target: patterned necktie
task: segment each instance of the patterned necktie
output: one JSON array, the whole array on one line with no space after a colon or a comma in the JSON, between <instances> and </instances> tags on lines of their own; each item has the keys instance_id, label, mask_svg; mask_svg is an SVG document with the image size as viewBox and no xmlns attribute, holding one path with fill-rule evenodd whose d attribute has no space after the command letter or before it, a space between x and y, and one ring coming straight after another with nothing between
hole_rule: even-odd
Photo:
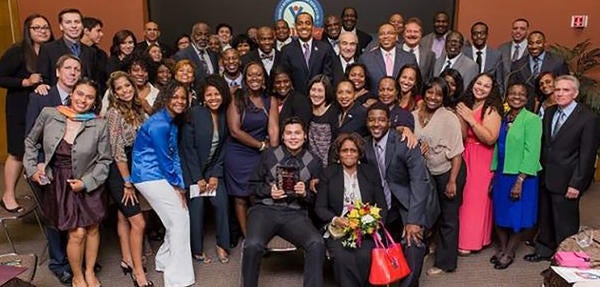
<instances>
[{"instance_id":1,"label":"patterned necktie","mask_svg":"<svg viewBox=\"0 0 600 287\"><path fill-rule=\"evenodd\" d=\"M386 75L389 76L393 76L393 63L392 56L390 52L386 52L385 55L385 61Z\"/></svg>"},{"instance_id":2,"label":"patterned necktie","mask_svg":"<svg viewBox=\"0 0 600 287\"><path fill-rule=\"evenodd\" d=\"M479 67L479 71L480 73L483 72L482 69L482 51L480 50L479 49L476 53L476 62Z\"/></svg>"},{"instance_id":3,"label":"patterned necktie","mask_svg":"<svg viewBox=\"0 0 600 287\"><path fill-rule=\"evenodd\" d=\"M377 158L378 167L383 187L386 202L388 209L391 208L391 192L385 179L385 156L383 148L378 142L375 146L376 160Z\"/></svg>"},{"instance_id":4,"label":"patterned necktie","mask_svg":"<svg viewBox=\"0 0 600 287\"><path fill-rule=\"evenodd\" d=\"M513 62L517 61L519 57L519 52L520 46L521 45L517 44L514 46L514 50L511 60Z\"/></svg>"},{"instance_id":5,"label":"patterned necktie","mask_svg":"<svg viewBox=\"0 0 600 287\"><path fill-rule=\"evenodd\" d=\"M532 72L533 75L536 76L539 74L540 66L540 61L539 57L535 57L533 58L534 62Z\"/></svg>"},{"instance_id":6,"label":"patterned necktie","mask_svg":"<svg viewBox=\"0 0 600 287\"><path fill-rule=\"evenodd\" d=\"M304 58L308 68L309 65L309 61L311 52L310 49L310 48L308 43L303 43L304 53Z\"/></svg>"},{"instance_id":7,"label":"patterned necktie","mask_svg":"<svg viewBox=\"0 0 600 287\"><path fill-rule=\"evenodd\" d=\"M562 126L564 122L564 118L566 115L562 109L558 109L557 112L557 119L555 123L551 133L551 137L554 138Z\"/></svg>"},{"instance_id":8,"label":"patterned necktie","mask_svg":"<svg viewBox=\"0 0 600 287\"><path fill-rule=\"evenodd\" d=\"M206 63L205 54L206 56L206 51L204 50L199 50L199 58L203 69L207 75L211 73L210 72L208 68L208 64Z\"/></svg>"},{"instance_id":9,"label":"patterned necktie","mask_svg":"<svg viewBox=\"0 0 600 287\"><path fill-rule=\"evenodd\" d=\"M78 43L73 43L70 48L72 52L75 56L80 57L81 50L80 48L80 44Z\"/></svg>"},{"instance_id":10,"label":"patterned necktie","mask_svg":"<svg viewBox=\"0 0 600 287\"><path fill-rule=\"evenodd\" d=\"M446 66L441 70L443 71L447 70L451 68L452 64L451 60L447 60Z\"/></svg>"}]
</instances>

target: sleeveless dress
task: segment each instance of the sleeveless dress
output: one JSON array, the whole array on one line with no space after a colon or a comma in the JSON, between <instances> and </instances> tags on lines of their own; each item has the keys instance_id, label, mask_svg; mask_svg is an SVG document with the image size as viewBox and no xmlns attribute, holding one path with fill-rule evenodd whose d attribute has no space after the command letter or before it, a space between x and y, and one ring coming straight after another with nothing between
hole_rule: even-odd
<instances>
[{"instance_id":1,"label":"sleeveless dress","mask_svg":"<svg viewBox=\"0 0 600 287\"><path fill-rule=\"evenodd\" d=\"M103 185L94 191L89 192L85 191L77 192L73 192L66 180L73 178L71 159L72 144L67 143L63 138L58 145L55 152L54 157L50 163L53 173L54 178L49 185L45 185L45 191L43 196L44 204L42 206L44 213L53 226L60 230L64 231L74 229L78 227L86 227L100 222L105 215L105 208L103 194Z\"/></svg>"},{"instance_id":2,"label":"sleeveless dress","mask_svg":"<svg viewBox=\"0 0 600 287\"><path fill-rule=\"evenodd\" d=\"M508 129L507 121L503 120L498 139L498 164L494 179L492 197L493 195L494 215L495 224L501 227L510 228L516 232L526 229L531 228L536 224L538 211L538 180L537 176L527 176L522 185L522 191L520 200L512 200L510 197L510 191L517 179L518 174L504 174L503 172L505 153L505 146Z\"/></svg>"},{"instance_id":3,"label":"sleeveless dress","mask_svg":"<svg viewBox=\"0 0 600 287\"><path fill-rule=\"evenodd\" d=\"M463 202L459 209L459 249L476 251L482 249L482 247L491 243L491 235L493 223L492 216L492 203L489 194L489 189L493 174L490 168L493 157L494 146L490 146L480 142L471 128L468 128L467 137L465 140L463 158L465 162L467 170L466 183L463 192ZM482 123L482 106L473 111L473 115L478 123Z\"/></svg>"},{"instance_id":4,"label":"sleeveless dress","mask_svg":"<svg viewBox=\"0 0 600 287\"><path fill-rule=\"evenodd\" d=\"M249 147L238 141L232 137L228 137L225 146L224 169L224 179L228 194L237 197L247 197L252 194L248 187L248 182L250 177L260 160L260 153L257 148ZM257 140L264 141L268 136L268 113L270 106L270 100L269 96L263 94L262 98L264 107L263 109L256 107L251 100L248 100L246 109L241 117L242 124L241 129Z\"/></svg>"}]
</instances>

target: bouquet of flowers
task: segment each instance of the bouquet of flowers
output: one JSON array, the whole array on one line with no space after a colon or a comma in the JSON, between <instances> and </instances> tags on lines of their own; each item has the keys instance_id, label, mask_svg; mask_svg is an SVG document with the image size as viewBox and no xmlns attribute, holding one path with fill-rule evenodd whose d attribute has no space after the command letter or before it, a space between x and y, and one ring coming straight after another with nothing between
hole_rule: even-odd
<instances>
[{"instance_id":1,"label":"bouquet of flowers","mask_svg":"<svg viewBox=\"0 0 600 287\"><path fill-rule=\"evenodd\" d=\"M368 203L363 203L359 201L348 206L348 211L345 216L348 222L348 224L343 231L346 236L342 242L343 247L353 248L360 247L364 236L367 235L372 235L379 227L379 223L381 219L380 208L376 206L372 206Z\"/></svg>"}]
</instances>

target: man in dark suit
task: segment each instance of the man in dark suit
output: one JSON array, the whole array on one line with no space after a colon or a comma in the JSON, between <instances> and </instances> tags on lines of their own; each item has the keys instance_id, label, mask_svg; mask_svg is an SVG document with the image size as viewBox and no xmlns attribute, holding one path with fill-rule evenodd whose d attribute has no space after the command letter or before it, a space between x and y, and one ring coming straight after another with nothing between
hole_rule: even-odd
<instances>
[{"instance_id":1,"label":"man in dark suit","mask_svg":"<svg viewBox=\"0 0 600 287\"><path fill-rule=\"evenodd\" d=\"M447 13L443 11L439 11L434 15L433 23L434 31L424 36L421 42L421 45L435 53L437 60L441 57L444 51L445 43L450 28L449 17Z\"/></svg>"},{"instance_id":2,"label":"man in dark suit","mask_svg":"<svg viewBox=\"0 0 600 287\"><path fill-rule=\"evenodd\" d=\"M512 26L511 34L512 40L508 42L501 44L498 48L502 55L504 63L504 72L506 73L505 78L507 78L508 74L511 70L511 64L517 61L528 54L527 49L527 43L526 39L528 34L529 24L528 19L520 18L513 21Z\"/></svg>"},{"instance_id":3,"label":"man in dark suit","mask_svg":"<svg viewBox=\"0 0 600 287\"><path fill-rule=\"evenodd\" d=\"M478 72L481 73L485 72L491 74L500 87L505 87L504 78L504 68L502 54L498 51L487 46L488 32L489 30L488 25L482 22L475 22L471 28L471 34L472 46L465 46L463 50L463 54L475 61L478 66Z\"/></svg>"},{"instance_id":4,"label":"man in dark suit","mask_svg":"<svg viewBox=\"0 0 600 287\"><path fill-rule=\"evenodd\" d=\"M389 109L385 104L377 103L370 107L367 113L367 127L370 133L365 145L365 158L368 163L378 167L386 200L388 211L385 223L388 228L397 239L402 236L406 243L405 253L408 265L413 272L401 282L400 286L418 286L419 279L427 247L425 240L426 230L432 227L440 213L439 202L426 166L425 160L422 155L419 148L409 149L405 141L401 141L400 137L390 126L390 114Z\"/></svg>"},{"instance_id":5,"label":"man in dark suit","mask_svg":"<svg viewBox=\"0 0 600 287\"><path fill-rule=\"evenodd\" d=\"M265 70L269 76L275 67L277 67L280 61L281 54L275 48L275 37L274 32L272 28L267 26L263 26L258 28L257 35L258 49L252 50L242 57L242 66L245 67L249 63L253 61L256 62L261 63L265 69Z\"/></svg>"},{"instance_id":6,"label":"man in dark suit","mask_svg":"<svg viewBox=\"0 0 600 287\"><path fill-rule=\"evenodd\" d=\"M106 88L106 82L108 78L106 70L107 61L108 57L107 53L98 46L103 37L103 23L98 19L91 17L83 17L83 35L81 39L81 43L93 49L95 53L96 57L97 75L97 82L99 86L99 94L103 95Z\"/></svg>"},{"instance_id":7,"label":"man in dark suit","mask_svg":"<svg viewBox=\"0 0 600 287\"><path fill-rule=\"evenodd\" d=\"M330 46L320 41L313 40L313 17L308 13L304 12L297 15L295 25L296 30L299 38L294 40L289 44L284 47L281 53L281 64L292 72L292 80L294 88L301 93L307 96L307 89L308 81L316 75L323 74L331 78L332 74L332 63L333 53Z\"/></svg>"},{"instance_id":8,"label":"man in dark suit","mask_svg":"<svg viewBox=\"0 0 600 287\"><path fill-rule=\"evenodd\" d=\"M165 58L169 58L173 52L172 48L168 45L159 41L160 33L159 25L155 22L151 21L144 24L144 30L144 36L143 34L144 41L137 43L135 50L144 52L150 45L154 44L160 47L164 59Z\"/></svg>"},{"instance_id":9,"label":"man in dark suit","mask_svg":"<svg viewBox=\"0 0 600 287\"><path fill-rule=\"evenodd\" d=\"M275 45L277 51L281 52L284 46L290 43L291 43L292 39L289 26L287 22L285 20L281 19L275 22L274 30L275 34L276 42L276 47Z\"/></svg>"},{"instance_id":10,"label":"man in dark suit","mask_svg":"<svg viewBox=\"0 0 600 287\"><path fill-rule=\"evenodd\" d=\"M68 98L74 86L81 76L81 64L79 59L71 54L65 54L58 59L54 74L58 77L55 85L48 90L47 94L43 95L36 93L29 94L29 101L26 114L26 134L29 133L42 109L45 107L53 107L61 105L66 105ZM70 284L72 280L72 273L66 255L67 232L62 232L55 228L50 226L45 226L46 230L48 242L48 250L49 256L48 267L62 284Z\"/></svg>"},{"instance_id":11,"label":"man in dark suit","mask_svg":"<svg viewBox=\"0 0 600 287\"><path fill-rule=\"evenodd\" d=\"M418 63L424 83L433 77L433 70L436 58L434 53L429 49L427 49L421 45L422 33L422 22L417 18L408 18L405 24L404 28L402 49L407 52L414 54L417 62Z\"/></svg>"},{"instance_id":12,"label":"man in dark suit","mask_svg":"<svg viewBox=\"0 0 600 287\"><path fill-rule=\"evenodd\" d=\"M210 34L210 27L205 22L199 22L194 24L192 28L191 38L192 42L189 47L179 51L174 55L174 59L178 61L182 59L189 59L195 66L195 71L194 75L195 79L195 86L199 87L202 80L209 75L219 72L218 65L218 56L213 52L208 50L208 42Z\"/></svg>"},{"instance_id":13,"label":"man in dark suit","mask_svg":"<svg viewBox=\"0 0 600 287\"><path fill-rule=\"evenodd\" d=\"M59 14L59 26L62 33L62 37L52 42L42 45L40 49L37 61L37 70L42 76L46 88L56 84L57 80L55 72L57 61L62 55L68 54L72 54L78 57L81 61L81 75L98 81L96 70L97 72L96 54L94 50L86 45L82 45L80 41L83 32L82 15L80 11L72 8L62 10Z\"/></svg>"},{"instance_id":14,"label":"man in dark suit","mask_svg":"<svg viewBox=\"0 0 600 287\"><path fill-rule=\"evenodd\" d=\"M369 34L363 31L356 28L358 17L358 13L354 7L345 7L341 13L342 25L343 31L354 33L358 39L358 55L365 51L365 49L370 42L371 42L372 38Z\"/></svg>"},{"instance_id":15,"label":"man in dark suit","mask_svg":"<svg viewBox=\"0 0 600 287\"><path fill-rule=\"evenodd\" d=\"M231 94L234 94L236 90L244 86L243 79L244 81L241 64L242 64L239 53L236 49L230 47L221 53L221 59L223 66L223 77L227 83L230 90Z\"/></svg>"},{"instance_id":16,"label":"man in dark suit","mask_svg":"<svg viewBox=\"0 0 600 287\"><path fill-rule=\"evenodd\" d=\"M478 65L470 58L465 56L462 52L464 44L464 39L461 33L456 31L450 31L446 37L445 50L445 56L437 59L434 68L434 75L440 75L442 71L451 68L457 70L463 78L463 86L468 87L469 83L473 80L478 73Z\"/></svg>"},{"instance_id":17,"label":"man in dark suit","mask_svg":"<svg viewBox=\"0 0 600 287\"><path fill-rule=\"evenodd\" d=\"M358 43L358 39L356 35L352 33L348 32L341 32L340 37L339 35L340 51L339 56L334 57L333 62L333 74L332 83L335 88L339 82L345 78L345 74L347 67L356 62L358 59L356 55L357 51Z\"/></svg>"},{"instance_id":18,"label":"man in dark suit","mask_svg":"<svg viewBox=\"0 0 600 287\"><path fill-rule=\"evenodd\" d=\"M342 29L341 24L341 20L338 16L334 15L330 15L326 17L324 25L324 36L322 39L322 41L330 46L334 52L337 57L340 51L339 42L339 37Z\"/></svg>"},{"instance_id":19,"label":"man in dark suit","mask_svg":"<svg viewBox=\"0 0 600 287\"><path fill-rule=\"evenodd\" d=\"M532 31L527 38L527 46L528 54L519 60L512 63L509 82L521 82L526 83L530 94L534 94L535 88L535 81L539 74L543 72L552 72L556 76L569 74L569 69L564 59L559 56L546 51L545 48L546 43L545 36L541 31ZM535 103L534 97L529 97L526 107L528 110L533 111Z\"/></svg>"},{"instance_id":20,"label":"man in dark suit","mask_svg":"<svg viewBox=\"0 0 600 287\"><path fill-rule=\"evenodd\" d=\"M593 178L595 160L598 147L598 120L595 114L582 104L575 101L579 93L579 82L575 77L568 75L556 77L554 94L557 105L549 108L545 113L543 120L543 131L541 161L543 167L540 179L539 220L539 231L536 243L535 253L524 256L526 261L535 262L549 260L564 239L578 232L580 223L579 218L579 202L582 195L589 186Z\"/></svg>"},{"instance_id":21,"label":"man in dark suit","mask_svg":"<svg viewBox=\"0 0 600 287\"><path fill-rule=\"evenodd\" d=\"M400 35L404 35L403 34L405 30L405 25L404 16L399 13L395 13L390 16L388 23L392 25L395 29L397 33L399 36L398 39L398 45L402 45L404 40ZM365 51L370 51L378 48L379 46L378 39L376 38L369 43L365 49Z\"/></svg>"},{"instance_id":22,"label":"man in dark suit","mask_svg":"<svg viewBox=\"0 0 600 287\"><path fill-rule=\"evenodd\" d=\"M385 76L389 76L395 78L397 77L401 68L407 64L418 64L414 55L401 49L399 45L397 45L397 38L398 36L394 27L390 24L387 23L380 26L378 33L379 49L366 52L360 56L359 62L363 63L367 68L369 75L369 85L371 88L371 92L375 94L378 86L379 80Z\"/></svg>"}]
</instances>

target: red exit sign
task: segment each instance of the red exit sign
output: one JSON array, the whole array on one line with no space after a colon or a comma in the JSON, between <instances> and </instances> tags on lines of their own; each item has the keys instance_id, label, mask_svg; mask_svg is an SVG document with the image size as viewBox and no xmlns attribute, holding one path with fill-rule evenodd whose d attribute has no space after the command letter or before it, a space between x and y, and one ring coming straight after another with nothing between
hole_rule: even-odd
<instances>
[{"instance_id":1,"label":"red exit sign","mask_svg":"<svg viewBox=\"0 0 600 287\"><path fill-rule=\"evenodd\" d=\"M571 27L574 28L583 28L587 27L588 23L588 16L586 15L573 15L571 18Z\"/></svg>"}]
</instances>

